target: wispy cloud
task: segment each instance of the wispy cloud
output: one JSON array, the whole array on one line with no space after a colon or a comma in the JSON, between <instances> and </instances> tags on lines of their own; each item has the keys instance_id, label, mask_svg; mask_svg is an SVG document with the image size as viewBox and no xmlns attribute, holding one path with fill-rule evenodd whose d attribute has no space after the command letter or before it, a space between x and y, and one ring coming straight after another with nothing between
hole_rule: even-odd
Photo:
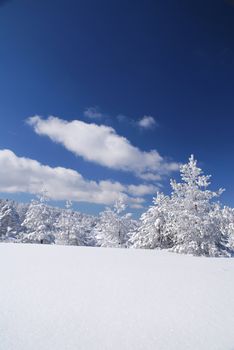
<instances>
[{"instance_id":1,"label":"wispy cloud","mask_svg":"<svg viewBox=\"0 0 234 350\"><path fill-rule=\"evenodd\" d=\"M120 123L125 122L123 123L133 124L135 123L133 119L123 114L119 114L119 116L118 114L116 118Z\"/></svg>"},{"instance_id":2,"label":"wispy cloud","mask_svg":"<svg viewBox=\"0 0 234 350\"><path fill-rule=\"evenodd\" d=\"M140 119L137 123L140 128L147 129L152 129L159 125L158 124L155 119L151 116L144 116L144 117Z\"/></svg>"},{"instance_id":3,"label":"wispy cloud","mask_svg":"<svg viewBox=\"0 0 234 350\"><path fill-rule=\"evenodd\" d=\"M121 114L116 117L119 122L121 123L125 123L134 127L141 129L147 130L151 130L160 125L158 123L152 116L144 116L141 118L137 120L122 114Z\"/></svg>"},{"instance_id":4,"label":"wispy cloud","mask_svg":"<svg viewBox=\"0 0 234 350\"><path fill-rule=\"evenodd\" d=\"M141 207L144 202L143 196L149 192L154 190L151 185L147 190L147 186L137 185L125 185L118 182L114 182L107 180L98 182L86 179L79 173L74 170L61 167L52 167L39 163L38 161L23 157L19 157L10 150L0 150L0 192L11 193L17 193L21 192L33 194L40 192L43 184L52 200L64 200L68 199L79 202L85 202L109 205L113 203L121 194L132 207L137 208Z\"/></svg>"},{"instance_id":5,"label":"wispy cloud","mask_svg":"<svg viewBox=\"0 0 234 350\"><path fill-rule=\"evenodd\" d=\"M105 116L104 114L100 112L99 107L95 106L96 107L89 107L84 110L84 116L85 116L91 119L100 119L104 117Z\"/></svg>"},{"instance_id":6,"label":"wispy cloud","mask_svg":"<svg viewBox=\"0 0 234 350\"><path fill-rule=\"evenodd\" d=\"M148 116L146 115L141 118L137 120L130 117L124 114L119 114L115 117L118 122L127 124L133 127L134 127L147 130L151 130L158 126L158 122L155 119L155 118L149 115ZM99 107L95 106L96 107L89 107L84 110L84 116L90 119L97 120L101 120L108 123L111 121L111 117L101 111Z\"/></svg>"},{"instance_id":7,"label":"wispy cloud","mask_svg":"<svg viewBox=\"0 0 234 350\"><path fill-rule=\"evenodd\" d=\"M160 155L157 150L143 151L132 145L128 139L117 134L115 130L111 127L103 125L99 125L92 123L86 123L80 120L68 121L52 116L47 119L43 119L39 116L35 116L28 119L28 124L32 126L35 132L39 135L47 136L53 141L63 145L66 149L88 161L107 167L111 169L126 171L134 173L138 177L146 179L154 176L159 179L162 175L166 175L173 171L178 170L178 163L169 161Z\"/></svg>"}]
</instances>

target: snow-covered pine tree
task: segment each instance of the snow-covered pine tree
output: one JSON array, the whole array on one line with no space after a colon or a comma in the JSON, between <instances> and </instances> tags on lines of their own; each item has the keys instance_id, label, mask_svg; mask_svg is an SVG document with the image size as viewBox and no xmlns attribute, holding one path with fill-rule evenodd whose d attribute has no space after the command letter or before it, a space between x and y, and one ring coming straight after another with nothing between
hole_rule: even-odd
<instances>
[{"instance_id":1,"label":"snow-covered pine tree","mask_svg":"<svg viewBox=\"0 0 234 350\"><path fill-rule=\"evenodd\" d=\"M170 202L170 198L162 193L158 192L156 197L153 200L153 204L140 218L140 224L138 228L132 235L130 242L134 248L143 248L147 249L162 248L170 248L172 245L172 238L169 230L168 230L166 225L169 207Z\"/></svg>"},{"instance_id":2,"label":"snow-covered pine tree","mask_svg":"<svg viewBox=\"0 0 234 350\"><path fill-rule=\"evenodd\" d=\"M81 245L88 246L95 246L97 245L96 238L94 233L94 229L98 221L98 218L96 217L91 216L87 215L81 215L80 213L76 213L76 216L80 215L79 223L80 222L79 228L80 226L79 235L79 239L81 243Z\"/></svg>"},{"instance_id":3,"label":"snow-covered pine tree","mask_svg":"<svg viewBox=\"0 0 234 350\"><path fill-rule=\"evenodd\" d=\"M2 205L0 209L0 241L15 241L20 230L20 219L18 214L12 202L11 202L7 200L2 203Z\"/></svg>"},{"instance_id":4,"label":"snow-covered pine tree","mask_svg":"<svg viewBox=\"0 0 234 350\"><path fill-rule=\"evenodd\" d=\"M25 218L22 224L23 232L20 238L22 242L31 243L43 243L50 244L54 243L55 238L53 232L53 228L51 212L45 203L47 199L47 196L44 190L38 196L39 200L33 200L29 206L25 216Z\"/></svg>"},{"instance_id":5,"label":"snow-covered pine tree","mask_svg":"<svg viewBox=\"0 0 234 350\"><path fill-rule=\"evenodd\" d=\"M228 237L228 244L227 244L233 255L234 251L234 208L231 208L226 206L222 209L221 213L222 231L224 236L227 237Z\"/></svg>"},{"instance_id":6,"label":"snow-covered pine tree","mask_svg":"<svg viewBox=\"0 0 234 350\"><path fill-rule=\"evenodd\" d=\"M72 205L71 201L66 201L65 205L66 209L57 209L57 214L53 224L55 231L55 244L66 245L89 246L96 246L96 241L93 230L98 220L96 217L89 215L82 214L76 211L72 211Z\"/></svg>"},{"instance_id":7,"label":"snow-covered pine tree","mask_svg":"<svg viewBox=\"0 0 234 350\"><path fill-rule=\"evenodd\" d=\"M79 222L80 221L76 220L75 214L72 210L72 202L68 199L65 204L66 209L63 209L60 214L57 221L54 224L54 225L56 229L56 244L67 245L80 245L79 238L78 239Z\"/></svg>"},{"instance_id":8,"label":"snow-covered pine tree","mask_svg":"<svg viewBox=\"0 0 234 350\"><path fill-rule=\"evenodd\" d=\"M84 215L79 215L79 213L73 212L70 218L70 228L69 243L70 245L85 246L94 245L94 237L92 237L92 226L90 220Z\"/></svg>"},{"instance_id":9,"label":"snow-covered pine tree","mask_svg":"<svg viewBox=\"0 0 234 350\"><path fill-rule=\"evenodd\" d=\"M70 245L82 246L83 244L83 242L81 240L81 239L83 232L83 226L80 219L79 221L74 211L71 210L71 203L69 206L68 202L66 208L67 208L66 212L67 216L65 232L66 230L67 234L66 233L67 240L67 244Z\"/></svg>"},{"instance_id":10,"label":"snow-covered pine tree","mask_svg":"<svg viewBox=\"0 0 234 350\"><path fill-rule=\"evenodd\" d=\"M113 209L108 208L100 214L100 219L96 226L94 230L98 246L105 247L126 247L129 238L129 234L132 229L133 221L130 214L122 214L126 207L123 198L119 198L114 205Z\"/></svg>"},{"instance_id":11,"label":"snow-covered pine tree","mask_svg":"<svg viewBox=\"0 0 234 350\"><path fill-rule=\"evenodd\" d=\"M223 234L221 227L220 215L221 209L218 203L213 203L213 199L219 197L224 190L220 189L215 192L206 189L210 184L210 176L204 176L202 170L197 166L197 162L192 154L187 164L181 166L180 171L182 182L178 183L174 180L171 181L172 193L171 198L170 209L167 220L167 225L173 238L173 251L181 253L189 253L194 255L215 256L228 255L226 244L226 238Z\"/></svg>"}]
</instances>

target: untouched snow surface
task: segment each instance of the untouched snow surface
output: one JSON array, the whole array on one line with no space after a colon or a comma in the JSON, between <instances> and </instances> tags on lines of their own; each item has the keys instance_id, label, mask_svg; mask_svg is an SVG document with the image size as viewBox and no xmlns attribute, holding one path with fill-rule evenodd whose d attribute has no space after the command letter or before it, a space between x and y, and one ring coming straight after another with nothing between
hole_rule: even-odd
<instances>
[{"instance_id":1,"label":"untouched snow surface","mask_svg":"<svg viewBox=\"0 0 234 350\"><path fill-rule=\"evenodd\" d=\"M234 259L216 258L198 258L159 251L52 246L9 244L0 244L0 350L7 350L143 350L190 350L234 350Z\"/></svg>"}]
</instances>

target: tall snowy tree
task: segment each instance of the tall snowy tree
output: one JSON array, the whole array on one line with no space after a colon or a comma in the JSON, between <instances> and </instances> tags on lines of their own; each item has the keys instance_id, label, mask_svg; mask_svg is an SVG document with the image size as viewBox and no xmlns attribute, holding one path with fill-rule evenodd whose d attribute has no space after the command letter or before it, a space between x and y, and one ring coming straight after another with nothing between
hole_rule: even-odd
<instances>
[{"instance_id":1,"label":"tall snowy tree","mask_svg":"<svg viewBox=\"0 0 234 350\"><path fill-rule=\"evenodd\" d=\"M196 255L214 256L227 255L226 240L221 229L221 223L218 217L221 209L218 203L214 203L213 200L221 195L224 190L220 189L216 192L206 189L210 184L210 176L204 176L202 170L197 166L197 162L192 154L187 164L181 166L180 171L182 182L178 183L174 180L171 181L172 193L171 198L171 202L168 221L174 242L173 251L183 253L190 253Z\"/></svg>"}]
</instances>

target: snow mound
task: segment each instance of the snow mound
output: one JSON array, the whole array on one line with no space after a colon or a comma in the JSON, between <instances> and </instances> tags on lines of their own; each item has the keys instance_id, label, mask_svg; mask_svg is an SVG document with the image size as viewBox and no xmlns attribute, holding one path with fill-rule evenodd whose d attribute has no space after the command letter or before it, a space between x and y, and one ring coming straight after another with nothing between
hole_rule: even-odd
<instances>
[{"instance_id":1,"label":"snow mound","mask_svg":"<svg viewBox=\"0 0 234 350\"><path fill-rule=\"evenodd\" d=\"M125 350L198 350L234 350L234 259L216 258L202 258L179 255L162 251L74 247L37 245L0 244L0 349L5 350Z\"/></svg>"}]
</instances>

